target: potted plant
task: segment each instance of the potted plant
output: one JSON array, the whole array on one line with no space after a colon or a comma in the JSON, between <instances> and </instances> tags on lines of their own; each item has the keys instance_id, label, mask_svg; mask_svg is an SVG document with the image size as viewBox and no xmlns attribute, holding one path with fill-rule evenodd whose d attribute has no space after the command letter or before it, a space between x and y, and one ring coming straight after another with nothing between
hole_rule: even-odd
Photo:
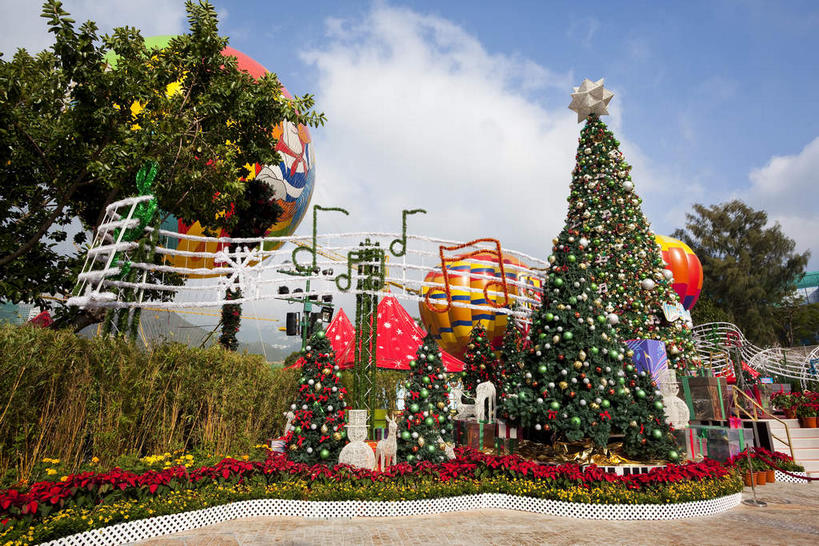
<instances>
[{"instance_id":1,"label":"potted plant","mask_svg":"<svg viewBox=\"0 0 819 546\"><path fill-rule=\"evenodd\" d=\"M758 458L755 457L751 459L751 467L754 472L757 481L757 485L765 485L767 481L767 475L768 465Z\"/></svg>"},{"instance_id":2,"label":"potted plant","mask_svg":"<svg viewBox=\"0 0 819 546\"><path fill-rule=\"evenodd\" d=\"M774 408L781 410L784 412L786 418L791 419L796 418L796 409L799 403L798 397L798 393L793 393L779 392L771 395L771 403Z\"/></svg>"},{"instance_id":3,"label":"potted plant","mask_svg":"<svg viewBox=\"0 0 819 546\"><path fill-rule=\"evenodd\" d=\"M799 418L801 427L806 428L817 428L817 413L819 413L819 403L809 401L805 401L797 410L797 414Z\"/></svg>"}]
</instances>

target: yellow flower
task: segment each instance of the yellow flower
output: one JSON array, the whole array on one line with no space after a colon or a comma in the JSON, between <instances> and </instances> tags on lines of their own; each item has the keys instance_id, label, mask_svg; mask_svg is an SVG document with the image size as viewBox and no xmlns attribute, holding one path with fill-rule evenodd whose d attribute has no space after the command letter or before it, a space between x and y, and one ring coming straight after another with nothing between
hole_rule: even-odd
<instances>
[{"instance_id":1,"label":"yellow flower","mask_svg":"<svg viewBox=\"0 0 819 546\"><path fill-rule=\"evenodd\" d=\"M98 457L94 456L91 460L92 463L95 464L99 463L99 461L100 461Z\"/></svg>"},{"instance_id":2,"label":"yellow flower","mask_svg":"<svg viewBox=\"0 0 819 546\"><path fill-rule=\"evenodd\" d=\"M57 474L57 472L55 469L49 468L47 470L46 468L46 472L49 476Z\"/></svg>"},{"instance_id":3,"label":"yellow flower","mask_svg":"<svg viewBox=\"0 0 819 546\"><path fill-rule=\"evenodd\" d=\"M69 477L64 475L60 479L61 482L67 482L69 479Z\"/></svg>"}]
</instances>

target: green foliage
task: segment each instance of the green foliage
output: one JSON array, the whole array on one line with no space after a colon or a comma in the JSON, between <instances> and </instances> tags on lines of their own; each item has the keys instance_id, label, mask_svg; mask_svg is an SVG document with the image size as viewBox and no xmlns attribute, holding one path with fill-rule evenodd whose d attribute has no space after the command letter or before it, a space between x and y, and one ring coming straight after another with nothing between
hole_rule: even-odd
<instances>
[{"instance_id":1,"label":"green foliage","mask_svg":"<svg viewBox=\"0 0 819 546\"><path fill-rule=\"evenodd\" d=\"M497 390L501 389L499 366L492 348L489 342L486 330L479 322L470 332L470 338L466 347L463 360L464 364L464 372L462 373L464 390L474 394L476 387L479 383L489 381L493 383Z\"/></svg>"},{"instance_id":2,"label":"green foliage","mask_svg":"<svg viewBox=\"0 0 819 546\"><path fill-rule=\"evenodd\" d=\"M804 272L810 253L795 254L795 242L783 233L779 224L769 225L766 211L755 210L739 200L729 202L709 206L695 204L693 213L687 214L686 228L676 230L672 235L690 246L701 262L704 276L701 299L710 299L714 305L732 315L735 323L749 340L760 345L771 344L777 340L776 309L792 291L796 282Z\"/></svg>"},{"instance_id":3,"label":"green foliage","mask_svg":"<svg viewBox=\"0 0 819 546\"><path fill-rule=\"evenodd\" d=\"M776 332L780 343L784 346L804 345L815 344L819 336L819 303L807 304L803 297L794 293L785 297L781 303L774 310Z\"/></svg>"},{"instance_id":4,"label":"green foliage","mask_svg":"<svg viewBox=\"0 0 819 546\"><path fill-rule=\"evenodd\" d=\"M701 296L697 301L695 305L691 310L692 320L695 324L702 324L716 322L723 322L734 323L735 319L733 314L729 311L720 307L711 297L705 296Z\"/></svg>"},{"instance_id":5,"label":"green foliage","mask_svg":"<svg viewBox=\"0 0 819 546\"><path fill-rule=\"evenodd\" d=\"M104 463L123 455L137 455L170 452L180 448L209 450L213 453L241 452L280 433L288 403L293 399L296 371L274 370L257 355L229 353L218 347L197 349L178 344L165 344L145 353L126 340L107 338L82 339L69 332L3 325L0 330L0 406L7 409L0 419L0 471L7 482L27 479L35 465L45 457L60 459L69 470L77 469L82 462L97 457Z\"/></svg>"},{"instance_id":6,"label":"green foliage","mask_svg":"<svg viewBox=\"0 0 819 546\"><path fill-rule=\"evenodd\" d=\"M331 345L324 332L321 330L312 336L304 351L302 368L298 371L301 376L298 381L298 391L290 408L295 417L292 423L293 429L285 434L290 460L311 464L335 464L338 460L338 455L345 443L344 416L346 404L345 400L347 393L341 382L341 373L335 365L335 354Z\"/></svg>"},{"instance_id":7,"label":"green foliage","mask_svg":"<svg viewBox=\"0 0 819 546\"><path fill-rule=\"evenodd\" d=\"M271 127L284 120L311 125L323 124L324 116L313 111L313 98L308 95L292 100L283 98L279 81L273 73L256 80L237 68L236 60L220 55L228 40L218 34L216 9L207 2L186 2L189 30L161 50L148 50L137 28L122 27L101 38L93 21L76 26L58 0L49 0L43 4L43 17L56 42L53 47L34 56L20 49L10 61L0 59L0 235L0 301L38 301L41 292L64 293L71 287L77 265L75 256L67 256L55 246L66 239L68 225L78 217L87 230L96 227L106 204L134 193L134 175L147 159L159 163L159 175L152 188L160 209L187 221L200 220L232 231L238 215L218 214L235 204L238 211L248 208L244 164L277 162ZM179 92L167 93L168 86L179 82ZM134 115L131 108L136 102L144 108ZM82 233L75 242L84 241Z\"/></svg>"},{"instance_id":8,"label":"green foliage","mask_svg":"<svg viewBox=\"0 0 819 546\"><path fill-rule=\"evenodd\" d=\"M428 333L417 350L416 358L410 362L410 373L406 383L405 410L398 423L398 460L411 463L421 461L443 462L447 458L440 442L452 442L453 424L449 411L449 389L446 375L441 359L441 352L432 334Z\"/></svg>"}]
</instances>

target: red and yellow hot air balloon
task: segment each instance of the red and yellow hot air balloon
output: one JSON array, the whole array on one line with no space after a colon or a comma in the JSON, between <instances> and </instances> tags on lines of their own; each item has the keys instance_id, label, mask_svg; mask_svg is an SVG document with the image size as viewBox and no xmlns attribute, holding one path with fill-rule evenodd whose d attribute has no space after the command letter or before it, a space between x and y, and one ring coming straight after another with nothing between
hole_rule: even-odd
<instances>
[{"instance_id":1,"label":"red and yellow hot air balloon","mask_svg":"<svg viewBox=\"0 0 819 546\"><path fill-rule=\"evenodd\" d=\"M690 247L681 241L667 236L655 235L656 241L660 245L662 257L667 267L673 274L673 280L672 287L679 296L682 304L686 310L690 310L696 302L701 292L703 281L703 273L701 263Z\"/></svg>"},{"instance_id":2,"label":"red and yellow hot air balloon","mask_svg":"<svg viewBox=\"0 0 819 546\"><path fill-rule=\"evenodd\" d=\"M490 343L496 348L500 348L508 319L506 314L490 310L459 307L459 302L482 306L491 305L503 307L506 299L500 282L501 276L497 254L492 252L482 252L446 265L451 304L445 312L436 312L428 308L426 301L439 310L447 307L444 273L440 270L429 272L425 278L425 283L433 283L439 286L424 286L421 293L426 299L419 304L421 320L445 351L459 358L463 356L472 328L479 323L486 329ZM541 297L542 280L525 264L512 256L503 256L504 271L509 295L518 295L539 301ZM488 304L486 296L493 302ZM526 303L529 307L535 303Z\"/></svg>"}]
</instances>

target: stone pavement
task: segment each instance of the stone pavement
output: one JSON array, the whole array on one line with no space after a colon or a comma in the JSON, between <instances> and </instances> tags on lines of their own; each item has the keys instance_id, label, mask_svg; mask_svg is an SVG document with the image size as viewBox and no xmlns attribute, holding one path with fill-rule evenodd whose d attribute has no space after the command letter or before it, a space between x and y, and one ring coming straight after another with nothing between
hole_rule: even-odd
<instances>
[{"instance_id":1,"label":"stone pavement","mask_svg":"<svg viewBox=\"0 0 819 546\"><path fill-rule=\"evenodd\" d=\"M761 544L819 544L819 481L806 485L776 483L758 488L759 498L768 502L767 508L757 508L744 505L715 516L668 521L617 521L583 520L504 510L478 510L469 512L397 518L364 518L315 520L292 517L260 517L236 520L153 539L139 544L155 546L272 544L313 545L365 544L370 545L416 544L422 545L543 544ZM745 488L744 498L751 498L751 488Z\"/></svg>"}]
</instances>

